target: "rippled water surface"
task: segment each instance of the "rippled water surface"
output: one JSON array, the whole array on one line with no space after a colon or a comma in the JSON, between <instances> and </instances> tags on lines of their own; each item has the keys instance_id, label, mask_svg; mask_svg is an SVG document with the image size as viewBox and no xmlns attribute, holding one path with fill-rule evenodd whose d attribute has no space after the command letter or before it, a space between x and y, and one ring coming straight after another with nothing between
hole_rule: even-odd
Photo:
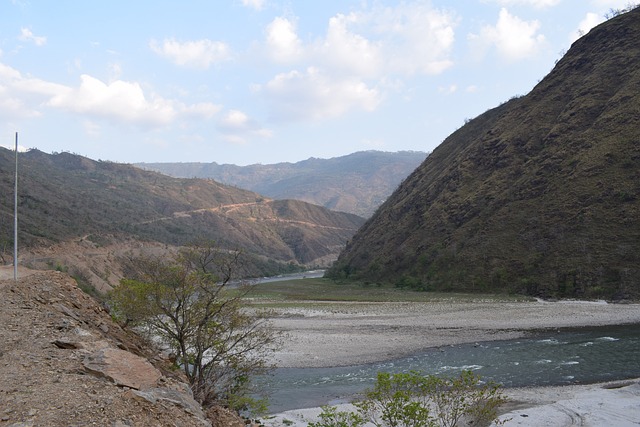
<instances>
[{"instance_id":1,"label":"rippled water surface","mask_svg":"<svg viewBox=\"0 0 640 427\"><path fill-rule=\"evenodd\" d=\"M347 367L329 368L278 369L267 381L270 399L270 409L273 413L291 409L319 406L325 404L342 402L372 385L377 372L402 372L416 370L430 374L454 376L469 368L486 380L492 380L508 387L574 384L640 377L640 325L620 326L567 330L543 333L524 339L452 346L429 350L421 354L383 363Z\"/></svg>"}]
</instances>

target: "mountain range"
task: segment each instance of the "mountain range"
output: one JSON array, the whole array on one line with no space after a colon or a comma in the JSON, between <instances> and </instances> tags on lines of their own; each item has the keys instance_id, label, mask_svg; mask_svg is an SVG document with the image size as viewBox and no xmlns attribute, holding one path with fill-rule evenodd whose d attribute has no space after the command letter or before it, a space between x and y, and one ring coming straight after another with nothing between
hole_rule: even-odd
<instances>
[{"instance_id":1,"label":"mountain range","mask_svg":"<svg viewBox=\"0 0 640 427\"><path fill-rule=\"evenodd\" d=\"M328 159L311 158L297 163L257 164L245 166L211 163L139 163L134 165L147 170L152 170L176 177L187 178L210 178L222 183L253 191L275 199L290 199L301 200L333 210L351 213L368 218L411 172L423 162L427 154L423 152L409 151L393 152L371 151L362 151L345 156Z\"/></svg>"},{"instance_id":2,"label":"mountain range","mask_svg":"<svg viewBox=\"0 0 640 427\"><path fill-rule=\"evenodd\" d=\"M328 275L337 279L350 279L432 290L520 292L536 296L623 299L640 297L640 7L601 23L577 41L544 79L526 96L516 97L472 120L448 137L400 186L354 236Z\"/></svg>"},{"instance_id":3,"label":"mountain range","mask_svg":"<svg viewBox=\"0 0 640 427\"><path fill-rule=\"evenodd\" d=\"M87 263L84 274L104 290L118 281L120 274L111 274L118 269L117 262L106 270L101 263L113 259L106 247L122 254L141 245L163 247L182 245L200 241L213 241L225 248L242 250L253 261L249 274L259 275L274 274L291 269L325 265L334 260L346 241L365 220L352 214L331 211L322 207L295 200L273 200L253 192L221 184L209 179L179 179L127 165L93 160L69 153L47 154L37 150L19 153L18 180L19 243L22 263L48 262L54 267L62 268L60 258L74 256L73 263ZM0 254L6 263L11 260L13 236L14 152L0 147Z\"/></svg>"}]
</instances>

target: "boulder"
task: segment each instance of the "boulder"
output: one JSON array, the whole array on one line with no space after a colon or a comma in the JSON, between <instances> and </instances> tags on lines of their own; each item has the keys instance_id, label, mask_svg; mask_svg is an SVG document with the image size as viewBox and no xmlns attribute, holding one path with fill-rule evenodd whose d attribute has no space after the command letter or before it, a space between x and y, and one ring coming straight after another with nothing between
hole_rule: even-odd
<instances>
[{"instance_id":1,"label":"boulder","mask_svg":"<svg viewBox=\"0 0 640 427\"><path fill-rule=\"evenodd\" d=\"M138 390L143 389L148 389L157 386L158 381L162 376L159 370L145 359L127 351L122 350L110 347L99 349L85 357L83 364L86 370L92 373L103 376L111 380L116 384Z\"/></svg>"}]
</instances>

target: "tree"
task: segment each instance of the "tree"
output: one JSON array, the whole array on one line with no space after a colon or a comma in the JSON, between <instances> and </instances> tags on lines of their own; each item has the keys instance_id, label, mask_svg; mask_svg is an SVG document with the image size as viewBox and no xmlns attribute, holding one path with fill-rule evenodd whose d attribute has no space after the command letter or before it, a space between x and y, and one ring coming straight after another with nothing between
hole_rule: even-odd
<instances>
[{"instance_id":1,"label":"tree","mask_svg":"<svg viewBox=\"0 0 640 427\"><path fill-rule=\"evenodd\" d=\"M335 406L323 406L322 411L319 415L319 421L315 422L309 422L307 427L361 427L365 425L366 421L359 412L340 411L339 412Z\"/></svg>"},{"instance_id":2,"label":"tree","mask_svg":"<svg viewBox=\"0 0 640 427\"><path fill-rule=\"evenodd\" d=\"M364 400L355 403L359 410L375 427L432 427L437 425L435 419L432 415L431 406L428 400L437 380L434 376L424 377L415 372L390 374L385 372L379 372L373 388L366 391Z\"/></svg>"},{"instance_id":3,"label":"tree","mask_svg":"<svg viewBox=\"0 0 640 427\"><path fill-rule=\"evenodd\" d=\"M251 290L249 285L235 282L242 268L242 252L224 250L212 244L185 248L169 259L149 256L136 258L132 263L131 278L123 279L110 295L114 313L127 324L138 326L160 340L174 352L177 364L187 377L195 398L205 407L220 404L236 410L255 409L256 401L250 397L252 377L267 372L271 367L267 361L267 355L276 349L279 343L278 335L271 329L265 314L246 308L242 299Z\"/></svg>"},{"instance_id":4,"label":"tree","mask_svg":"<svg viewBox=\"0 0 640 427\"><path fill-rule=\"evenodd\" d=\"M507 421L497 419L497 408L506 401L497 384L481 384L480 378L469 371L463 371L459 377L451 378L442 378L431 375L424 376L417 372L391 374L384 372L378 373L374 386L364 392L364 398L354 403L357 413L347 411L339 412L336 407L323 407L319 422L308 424L312 427L362 427L367 421L377 427L454 427L463 420L475 426L481 426L493 423L500 425Z\"/></svg>"}]
</instances>

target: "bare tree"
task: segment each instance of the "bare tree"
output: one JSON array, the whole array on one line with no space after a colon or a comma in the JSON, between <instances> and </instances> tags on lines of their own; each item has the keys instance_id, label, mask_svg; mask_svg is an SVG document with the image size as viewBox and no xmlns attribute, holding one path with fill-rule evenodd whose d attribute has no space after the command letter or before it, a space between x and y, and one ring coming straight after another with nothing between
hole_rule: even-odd
<instances>
[{"instance_id":1,"label":"bare tree","mask_svg":"<svg viewBox=\"0 0 640 427\"><path fill-rule=\"evenodd\" d=\"M267 372L271 367L267 361L269 353L275 350L279 343L278 336L270 326L265 315L245 306L243 298L252 286L236 281L242 265L242 252L224 250L214 244L181 249L173 258L142 257L135 260L134 277L124 280L112 291L111 298L116 315L127 322L143 327L175 352L177 364L187 377L195 397L204 407L220 404L238 410L250 408L256 401L250 397L252 377Z\"/></svg>"}]
</instances>

